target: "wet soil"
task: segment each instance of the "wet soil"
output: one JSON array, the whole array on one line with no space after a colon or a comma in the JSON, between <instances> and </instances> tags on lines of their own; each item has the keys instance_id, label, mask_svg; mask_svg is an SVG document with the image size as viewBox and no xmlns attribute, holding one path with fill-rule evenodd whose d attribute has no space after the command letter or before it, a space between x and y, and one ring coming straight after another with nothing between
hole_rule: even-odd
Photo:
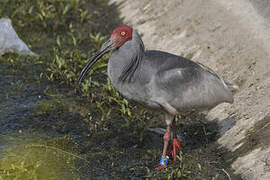
<instances>
[{"instance_id":1,"label":"wet soil","mask_svg":"<svg viewBox=\"0 0 270 180\"><path fill-rule=\"evenodd\" d=\"M40 180L41 179L81 179L176 179L177 175L180 179L204 180L242 179L234 174L227 159L231 158L231 154L217 145L216 141L219 136L219 127L216 122L208 122L201 113L193 112L184 114L177 119L178 134L181 138L183 151L175 165L171 161L166 171L158 172L154 170L158 163L160 158L163 141L162 135L150 132L147 127L155 128L160 127L165 128L165 123L160 113L148 111L152 115L147 119L142 118L130 121L120 114L112 114L107 123L107 127L96 131L92 131L95 122L101 121L101 114L92 109L91 104L76 94L72 88L49 82L39 77L43 67L28 59L17 64L11 64L0 60L0 160L6 159L10 154L10 149L19 159L30 158L24 155L30 151L23 151L29 146L35 147L34 160L45 159L36 154L45 154L52 151L49 157L51 165L60 157L63 152L71 154L74 158L73 163L66 161L57 161L57 165L62 168L48 169L36 171ZM16 169L8 168L0 163L0 179L14 179L15 176L8 176L12 173L16 174ZM108 23L102 20L109 15L105 13L96 17L105 28L100 31L105 32L110 31L117 23L112 21ZM33 47L40 54L50 53L41 44ZM27 166L24 170L31 171L40 167ZM55 171L57 176L50 171ZM93 3L93 9L97 7Z\"/></svg>"},{"instance_id":2,"label":"wet soil","mask_svg":"<svg viewBox=\"0 0 270 180\"><path fill-rule=\"evenodd\" d=\"M92 125L87 120L87 109L88 105L82 99L75 97L72 89L47 82L39 79L38 74L34 69L39 69L30 64L21 66L20 69L13 70L17 67L6 64L1 64L0 73L0 92L1 96L0 109L1 114L0 121L1 140L0 145L0 150L3 159L6 150L21 144L26 144L32 141L36 143L55 139L61 137L70 136L73 148L79 156L83 157L86 161L77 160L76 168L80 170L71 179L78 177L85 179L167 179L171 171L161 172L155 172L154 169L158 163L162 147L162 135L151 132L147 130L147 126L139 131L135 128L118 125L126 123L123 117L115 115L110 121L117 122L108 129L94 133L90 132L88 127ZM177 129L182 141L183 147L182 161L175 164L170 163L170 168L177 168L181 162L184 169L182 179L215 179L229 179L226 173L230 174L230 179L241 179L234 174L229 165L224 158L225 151L219 148L215 141L218 137L218 128L216 123L210 123L206 121L204 116L194 112L183 115L177 122ZM156 113L150 121L151 127L165 127L162 118L159 114Z\"/></svg>"},{"instance_id":3,"label":"wet soil","mask_svg":"<svg viewBox=\"0 0 270 180\"><path fill-rule=\"evenodd\" d=\"M237 1L229 0L214 1L192 0L173 0L169 1L163 0L152 0L138 1L127 0L119 2L123 3L119 8L123 17L125 22L137 30L142 36L146 48L162 50L186 57L210 67L222 77L228 81L234 82L239 86L239 90L234 94L234 103L231 105L225 103L214 108L208 115L208 121L215 120L219 121L221 135L217 142L222 146L229 149L233 153L233 158L228 157L228 160L232 162L232 167L246 179L251 180L266 180L270 179L269 162L270 157L269 138L269 131L267 131L269 124L270 100L269 96L270 92L269 69L269 54L270 50L269 21L269 1L263 0L241 0ZM120 1L110 0L117 3Z\"/></svg>"}]
</instances>

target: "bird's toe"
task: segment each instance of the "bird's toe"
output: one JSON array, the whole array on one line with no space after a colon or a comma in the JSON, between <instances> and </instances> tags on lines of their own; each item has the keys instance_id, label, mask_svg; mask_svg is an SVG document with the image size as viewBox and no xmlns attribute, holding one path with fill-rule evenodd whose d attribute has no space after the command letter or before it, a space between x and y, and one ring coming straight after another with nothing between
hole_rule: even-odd
<instances>
[{"instance_id":1,"label":"bird's toe","mask_svg":"<svg viewBox=\"0 0 270 180\"><path fill-rule=\"evenodd\" d=\"M161 171L165 169L165 166L164 165L160 165L156 168L154 169L157 171Z\"/></svg>"}]
</instances>

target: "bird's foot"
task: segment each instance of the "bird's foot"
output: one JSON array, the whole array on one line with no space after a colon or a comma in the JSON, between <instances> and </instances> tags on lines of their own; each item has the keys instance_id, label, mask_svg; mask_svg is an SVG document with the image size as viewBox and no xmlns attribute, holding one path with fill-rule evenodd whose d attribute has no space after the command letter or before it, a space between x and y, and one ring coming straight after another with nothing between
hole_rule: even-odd
<instances>
[{"instance_id":1,"label":"bird's foot","mask_svg":"<svg viewBox=\"0 0 270 180\"><path fill-rule=\"evenodd\" d=\"M157 171L161 171L165 169L168 163L169 157L170 156L166 156L162 155L161 157L160 164L155 170Z\"/></svg>"},{"instance_id":2,"label":"bird's foot","mask_svg":"<svg viewBox=\"0 0 270 180\"><path fill-rule=\"evenodd\" d=\"M165 166L161 165L160 165L156 168L154 169L157 171L161 171L165 169Z\"/></svg>"}]
</instances>

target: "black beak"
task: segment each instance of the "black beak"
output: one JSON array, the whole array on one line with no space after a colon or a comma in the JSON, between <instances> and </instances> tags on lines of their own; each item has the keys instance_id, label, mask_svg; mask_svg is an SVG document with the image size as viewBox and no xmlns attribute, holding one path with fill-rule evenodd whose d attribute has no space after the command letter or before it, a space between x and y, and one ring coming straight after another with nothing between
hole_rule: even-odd
<instances>
[{"instance_id":1,"label":"black beak","mask_svg":"<svg viewBox=\"0 0 270 180\"><path fill-rule=\"evenodd\" d=\"M113 44L110 40L109 40L104 43L99 51L97 51L95 55L89 59L86 65L81 72L80 75L78 79L78 83L81 84L85 75L98 60L99 59L105 54L111 50L113 48L111 48Z\"/></svg>"}]
</instances>

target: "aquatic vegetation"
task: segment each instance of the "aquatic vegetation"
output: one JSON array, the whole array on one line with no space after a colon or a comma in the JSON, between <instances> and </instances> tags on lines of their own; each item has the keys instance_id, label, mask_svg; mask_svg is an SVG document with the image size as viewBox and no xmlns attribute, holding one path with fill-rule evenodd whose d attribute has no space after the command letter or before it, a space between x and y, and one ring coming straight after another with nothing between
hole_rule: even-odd
<instances>
[{"instance_id":1,"label":"aquatic vegetation","mask_svg":"<svg viewBox=\"0 0 270 180\"><path fill-rule=\"evenodd\" d=\"M179 154L179 164L168 167L166 171L157 174L152 171L160 157L160 153L152 145L158 146L162 138L157 135L149 135L146 124L150 126L164 126L164 122L160 121L159 114L150 113L138 105L126 100L112 87L106 73L108 54L96 64L80 87L77 84L77 79L81 70L87 61L100 46L112 29L122 23L115 6L109 6L107 0L29 0L17 1L5 0L0 2L0 17L8 17L12 19L13 26L21 38L33 51L38 53L40 57L23 56L11 53L6 54L0 58L0 63L10 68L4 68L0 71L10 75L10 79L17 79L12 76L16 73L22 78L11 83L12 92L4 90L7 101L14 91L18 91L17 96L32 96L35 102L41 95L43 100L34 103L24 111L28 113L14 120L10 111L2 120L8 119L23 129L15 129L17 138L21 136L21 132L27 128L49 133L53 132L58 134L46 140L40 140L26 141L20 144L9 148L0 160L0 179L41 179L45 177L52 177L49 179L70 179L70 177L80 177L82 171L93 170L92 174L96 175L97 179L106 175L109 179L128 179L133 178L165 179L184 178L190 176L190 169L200 169L204 171L207 166L202 165L195 168L191 165L187 167L182 162L187 163L190 159L186 156ZM17 106L16 101L10 104L7 102L1 106L2 112L12 105ZM81 150L71 137L77 137L81 142ZM89 167L89 160L101 168L96 170L94 165ZM192 126L186 125L191 133L195 134L199 128L195 127L194 133L190 130ZM30 88L26 85L34 83L37 88ZM42 88L32 95L32 91L36 91L41 84Z\"/></svg>"},{"instance_id":2,"label":"aquatic vegetation","mask_svg":"<svg viewBox=\"0 0 270 180\"><path fill-rule=\"evenodd\" d=\"M92 78L90 78L83 83L81 87L77 87L77 78L80 72L87 60L102 44L106 37L98 32L103 25L97 20L102 16L108 5L106 1L100 1L96 5L96 1L76 0L69 1L57 0L27 0L20 2L10 1L1 3L0 11L2 16L7 16L13 20L13 24L18 32L32 47L36 51L40 54L40 58L27 57L28 61L22 61L21 56L11 54L5 55L5 60L10 64L19 66L23 63L33 63L37 65L36 67L40 69L40 78L68 86L77 90L76 95L81 96L94 103L94 108L100 112L102 121L110 119L112 111L118 111L124 116L131 118L132 114L130 106L127 100L123 99L111 86L105 72L106 72L107 62L108 56L104 56L102 61L97 64L89 74ZM112 26L108 31L114 27Z\"/></svg>"},{"instance_id":3,"label":"aquatic vegetation","mask_svg":"<svg viewBox=\"0 0 270 180\"><path fill-rule=\"evenodd\" d=\"M192 172L188 170L185 167L183 159L183 154L181 150L179 154L177 157L178 161L176 162L178 163L167 167L165 170L158 173L152 173L148 168L146 177L148 178L157 179L161 178L161 177L169 180L178 179L187 179L189 174Z\"/></svg>"},{"instance_id":4,"label":"aquatic vegetation","mask_svg":"<svg viewBox=\"0 0 270 180\"><path fill-rule=\"evenodd\" d=\"M44 113L54 111L58 110L57 109L57 105L56 103L48 102L44 102L40 104L39 104L36 109L36 112L39 113Z\"/></svg>"},{"instance_id":5,"label":"aquatic vegetation","mask_svg":"<svg viewBox=\"0 0 270 180\"><path fill-rule=\"evenodd\" d=\"M118 133L125 131L127 132L124 138L131 138L135 141L143 142L145 125L144 119L139 119L135 112L142 110L131 104L125 99L121 97L111 85L106 73L108 55L103 58L89 73L88 77L81 87L77 87L77 78L80 72L87 60L102 44L106 37L103 34L107 33L121 22L115 23L116 17L114 21L114 15L109 16L109 20L112 24L105 22L100 22L99 19L105 15L108 8L107 1L81 0L64 1L62 0L26 0L24 1L4 1L0 2L0 17L11 17L14 28L27 45L41 56L39 57L22 56L11 53L5 54L0 60L3 63L10 65L14 72L24 69L28 66L38 74L39 81L47 81L59 84L75 91L74 96L82 101L87 106L91 107L90 112L85 116L84 120L89 123L89 131L91 136L102 137L104 133L107 134L108 129L112 129ZM72 162L81 156L68 155L69 150L68 147L60 147L42 142L36 142L12 148L7 151L7 159L0 161L0 177L7 178L23 179L25 177L30 177L33 179L38 179L47 173L52 172L56 172L55 179L66 179L57 175L57 170L61 168L66 169L75 167L66 163L67 159L63 158L57 163L53 164L48 160L52 160L54 156L60 157L59 154L70 157ZM55 101L45 101L37 105L34 111L34 116L45 116L49 117L66 112L66 108L62 102L58 101L59 95L55 95L51 94L50 90L45 90L44 94L51 98L55 98ZM8 158L10 153L15 154L14 158ZM16 87L20 87L19 81ZM103 29L100 34L100 29Z\"/></svg>"},{"instance_id":6,"label":"aquatic vegetation","mask_svg":"<svg viewBox=\"0 0 270 180\"><path fill-rule=\"evenodd\" d=\"M17 141L20 141L20 144L10 148L6 151L0 162L0 177L3 179L17 180L26 179L32 180L39 179L69 179L70 177L77 178L83 178L84 175L80 172L84 167L81 166L90 166L90 162L78 155L76 151L76 144L72 143L71 137L67 136L50 140L36 141L34 137L28 135L23 139L17 138Z\"/></svg>"}]
</instances>

